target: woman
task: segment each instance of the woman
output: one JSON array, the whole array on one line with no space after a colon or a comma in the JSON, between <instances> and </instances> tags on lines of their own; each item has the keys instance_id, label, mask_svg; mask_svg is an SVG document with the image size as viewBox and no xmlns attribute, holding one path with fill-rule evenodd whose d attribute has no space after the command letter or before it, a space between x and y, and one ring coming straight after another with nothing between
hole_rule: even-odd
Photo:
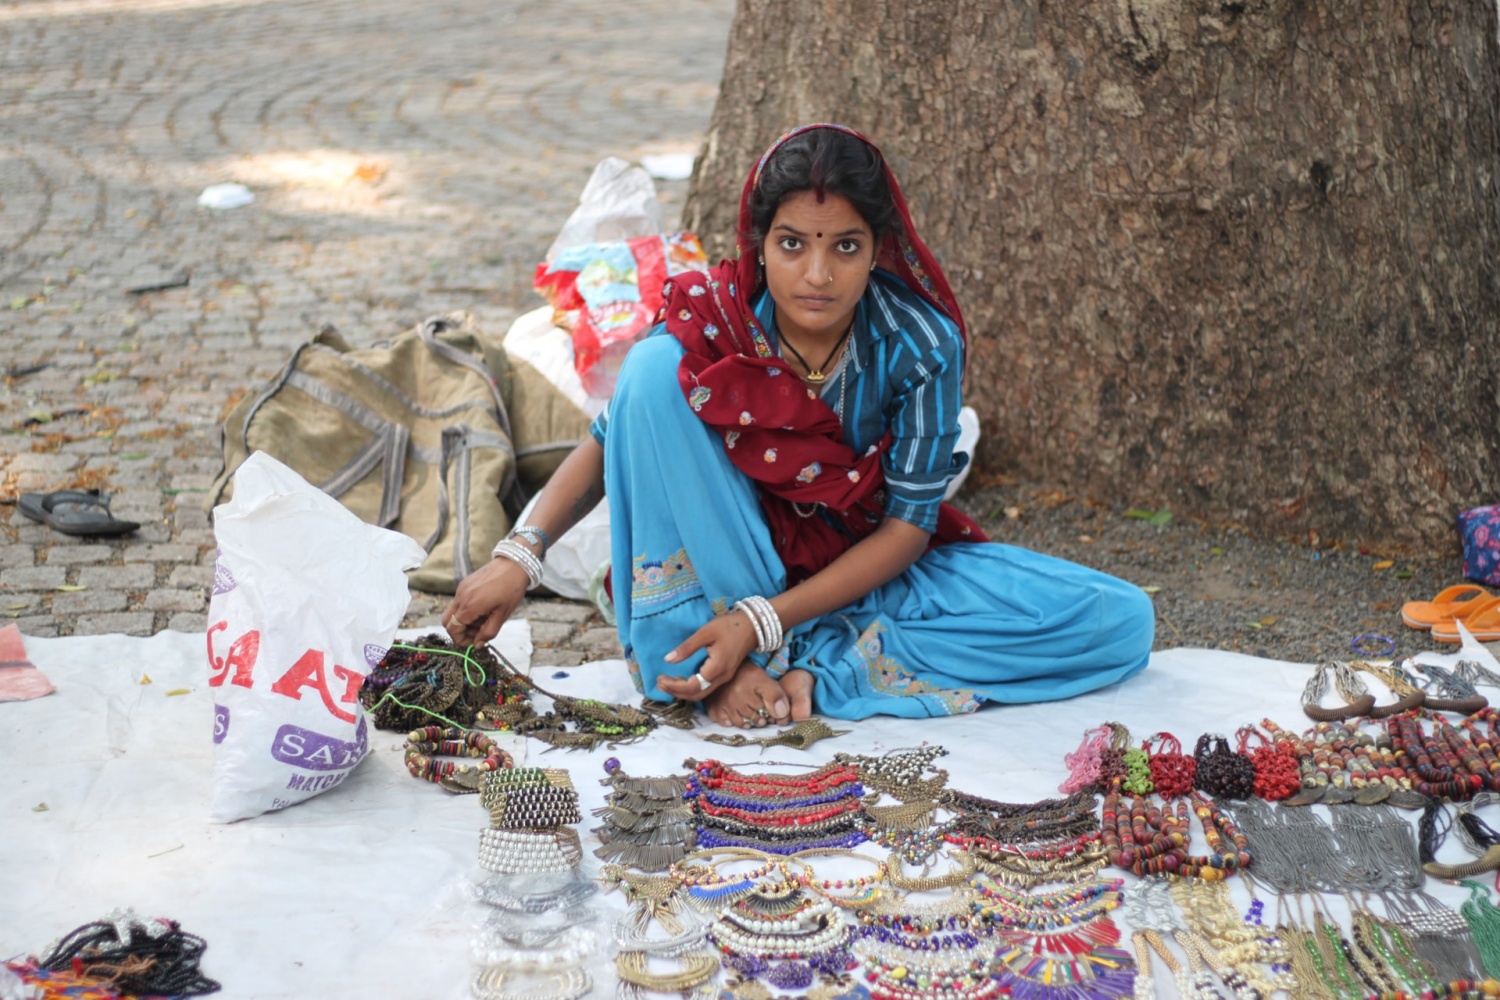
<instances>
[{"instance_id":1,"label":"woman","mask_svg":"<svg viewBox=\"0 0 1500 1000\"><path fill-rule=\"evenodd\" d=\"M725 726L754 727L822 714L846 719L881 714L917 717L972 711L985 701L1026 702L1065 698L1124 679L1145 667L1153 636L1154 609L1139 588L1090 569L985 539L976 523L941 501L947 483L962 467L953 457L966 343L961 314L939 266L916 234L899 189L877 148L849 128L812 124L789 132L764 155L743 190L739 221L741 254L706 275L680 275L668 285L662 323L629 353L607 412L550 481L530 520L496 548L498 558L463 581L443 620L457 642L486 642L520 604L547 546L607 495L612 525L612 585L621 640L637 686L651 698L703 701L711 718Z\"/></svg>"}]
</instances>

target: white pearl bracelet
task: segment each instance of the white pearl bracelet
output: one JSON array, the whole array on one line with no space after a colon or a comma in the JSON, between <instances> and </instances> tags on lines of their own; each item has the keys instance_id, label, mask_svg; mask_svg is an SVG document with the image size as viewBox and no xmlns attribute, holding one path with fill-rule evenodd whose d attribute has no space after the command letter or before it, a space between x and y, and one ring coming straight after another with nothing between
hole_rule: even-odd
<instances>
[{"instance_id":1,"label":"white pearl bracelet","mask_svg":"<svg viewBox=\"0 0 1500 1000\"><path fill-rule=\"evenodd\" d=\"M541 584L543 572L543 562L525 545L513 538L506 538L497 543L492 550L492 558L498 557L507 559L521 566L527 575L529 583L528 589L533 589Z\"/></svg>"},{"instance_id":2,"label":"white pearl bracelet","mask_svg":"<svg viewBox=\"0 0 1500 1000\"><path fill-rule=\"evenodd\" d=\"M734 603L733 610L743 612L749 617L756 632L757 642L756 651L762 653L774 653L781 648L783 637L783 628L779 616L768 599L757 595L752 595Z\"/></svg>"},{"instance_id":3,"label":"white pearl bracelet","mask_svg":"<svg viewBox=\"0 0 1500 1000\"><path fill-rule=\"evenodd\" d=\"M500 874L544 873L569 871L581 861L581 845L575 831L564 827L557 830L537 833L491 829L482 830L479 851L479 864L484 870Z\"/></svg>"}]
</instances>

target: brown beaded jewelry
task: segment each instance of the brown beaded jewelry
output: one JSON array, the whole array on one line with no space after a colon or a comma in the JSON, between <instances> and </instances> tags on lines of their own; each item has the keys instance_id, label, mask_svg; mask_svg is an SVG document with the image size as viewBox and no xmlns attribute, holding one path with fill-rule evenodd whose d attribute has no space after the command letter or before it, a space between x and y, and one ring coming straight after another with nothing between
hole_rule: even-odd
<instances>
[{"instance_id":1,"label":"brown beaded jewelry","mask_svg":"<svg viewBox=\"0 0 1500 1000\"><path fill-rule=\"evenodd\" d=\"M452 792L477 792L479 784L489 773L513 767L513 758L490 737L482 732L451 727L427 726L409 731L405 745L404 761L409 774L439 785ZM477 764L463 764L433 759L442 757L481 758Z\"/></svg>"}]
</instances>

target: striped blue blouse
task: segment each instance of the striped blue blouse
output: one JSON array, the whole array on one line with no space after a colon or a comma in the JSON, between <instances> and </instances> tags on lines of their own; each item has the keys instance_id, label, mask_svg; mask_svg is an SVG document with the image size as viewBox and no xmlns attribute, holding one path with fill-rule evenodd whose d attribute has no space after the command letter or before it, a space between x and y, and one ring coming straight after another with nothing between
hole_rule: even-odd
<instances>
[{"instance_id":1,"label":"striped blue blouse","mask_svg":"<svg viewBox=\"0 0 1500 1000\"><path fill-rule=\"evenodd\" d=\"M885 514L932 532L948 482L963 468L967 456L956 456L964 348L955 323L889 273L876 270L857 308L848 351L822 390L822 398L840 415L845 441L857 451L868 451L890 430L894 439L883 460L886 483ZM771 297L764 291L755 304L756 317L774 344L779 342ZM595 421L590 432L603 445L609 416L607 408ZM665 334L665 326L658 326L651 334Z\"/></svg>"}]
</instances>

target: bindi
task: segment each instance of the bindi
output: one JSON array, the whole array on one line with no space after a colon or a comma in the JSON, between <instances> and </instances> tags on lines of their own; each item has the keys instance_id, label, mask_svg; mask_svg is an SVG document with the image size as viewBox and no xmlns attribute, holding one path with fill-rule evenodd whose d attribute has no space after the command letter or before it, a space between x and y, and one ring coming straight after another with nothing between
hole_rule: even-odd
<instances>
[{"instance_id":1,"label":"bindi","mask_svg":"<svg viewBox=\"0 0 1500 1000\"><path fill-rule=\"evenodd\" d=\"M823 233L821 232L817 232L815 237L820 239L823 237Z\"/></svg>"}]
</instances>

